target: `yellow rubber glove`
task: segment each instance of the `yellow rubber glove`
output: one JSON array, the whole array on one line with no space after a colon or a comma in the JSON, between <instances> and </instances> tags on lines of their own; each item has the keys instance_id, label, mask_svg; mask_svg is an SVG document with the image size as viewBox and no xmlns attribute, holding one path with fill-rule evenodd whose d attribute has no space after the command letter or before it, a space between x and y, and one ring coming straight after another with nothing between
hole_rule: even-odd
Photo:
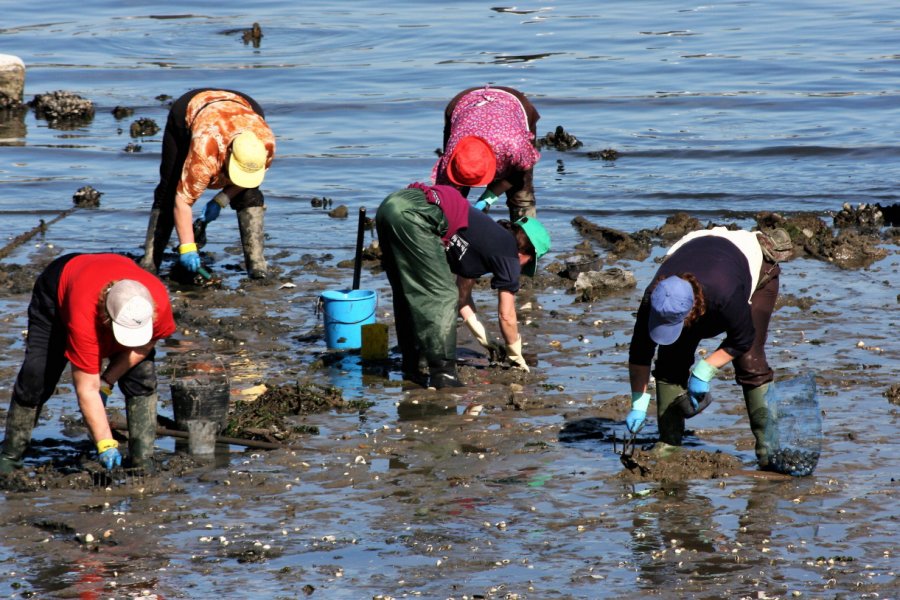
<instances>
[{"instance_id":1,"label":"yellow rubber glove","mask_svg":"<svg viewBox=\"0 0 900 600\"><path fill-rule=\"evenodd\" d=\"M520 335L515 342L506 345L507 358L516 368L520 368L527 372L531 372L522 355L522 340Z\"/></svg>"},{"instance_id":2,"label":"yellow rubber glove","mask_svg":"<svg viewBox=\"0 0 900 600\"><path fill-rule=\"evenodd\" d=\"M112 439L105 439L97 442L98 460L107 470L111 470L112 468L121 466L122 458L118 449L119 445L118 442Z\"/></svg>"},{"instance_id":3,"label":"yellow rubber glove","mask_svg":"<svg viewBox=\"0 0 900 600\"><path fill-rule=\"evenodd\" d=\"M477 317L477 315L473 313L470 317L465 320L466 325L480 345L487 349L491 350L491 344L488 339L486 329Z\"/></svg>"}]
</instances>

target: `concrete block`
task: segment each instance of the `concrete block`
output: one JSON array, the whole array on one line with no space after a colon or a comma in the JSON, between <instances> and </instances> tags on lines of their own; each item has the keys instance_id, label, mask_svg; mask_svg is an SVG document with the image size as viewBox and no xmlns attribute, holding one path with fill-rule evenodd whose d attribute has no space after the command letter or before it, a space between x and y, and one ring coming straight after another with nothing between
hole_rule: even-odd
<instances>
[{"instance_id":1,"label":"concrete block","mask_svg":"<svg viewBox=\"0 0 900 600\"><path fill-rule=\"evenodd\" d=\"M11 99L21 102L23 101L25 74L25 66L22 60L18 57L6 54L0 54L0 93Z\"/></svg>"}]
</instances>

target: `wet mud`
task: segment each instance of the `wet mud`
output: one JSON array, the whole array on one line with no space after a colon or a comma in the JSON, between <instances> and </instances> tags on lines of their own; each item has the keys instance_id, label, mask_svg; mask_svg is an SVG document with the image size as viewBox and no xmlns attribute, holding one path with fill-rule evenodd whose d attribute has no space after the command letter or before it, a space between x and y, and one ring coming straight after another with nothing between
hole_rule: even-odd
<instances>
[{"instance_id":1,"label":"wet mud","mask_svg":"<svg viewBox=\"0 0 900 600\"><path fill-rule=\"evenodd\" d=\"M619 456L630 399L625 392L627 348L637 297L661 250L689 231L712 225L682 213L653 229L622 233L579 216L572 224L583 239L525 284L518 300L529 374L490 360L460 327L459 376L468 387L452 393L435 392L400 379L396 348L388 361L363 361L357 352L328 352L314 301L321 292L345 283L353 262L329 255L271 255L269 280L247 279L239 246L204 258L215 280L194 280L164 266L179 332L159 350L161 415L172 414L170 390L179 358L192 351L214 352L229 370L231 400L226 435L278 443L271 451L218 444L214 457L191 457L185 440L159 437L152 471L101 478L66 376L46 408L23 470L0 478L6 494L4 536L20 549L19 561L64 571L67 590L43 588L40 576L13 575L19 590L40 595L97 593L105 597L192 597L192 584L222 596L357 598L393 597L604 598L606 586L642 579L665 597L773 597L804 588L815 598L860 592L888 598L896 586L892 537L872 524L896 498L896 485L875 446L858 447L852 427L832 421L823 459L812 477L799 478L757 471L745 411L726 374L714 406L689 422L683 448L660 447L652 421L636 439L629 461ZM886 225L874 225L869 210L851 211L836 224L823 215L760 215L759 226L778 224L790 232L796 255L785 266L787 277L770 333L772 355L788 369L797 368L798 356L818 352L830 357L817 374L824 404L865 391L888 405L898 405L897 375L878 366L898 359L888 340L846 328L839 307L802 273L814 265L840 266L833 278L890 279L890 274L867 271L897 254L896 237ZM47 251L21 265L0 263L0 302L23 311L37 273L55 256ZM23 317L7 317L0 334L9 344L2 376L12 382L21 352ZM363 267L382 295L378 320L391 324L389 293L372 244ZM862 483L841 456L862 452L869 470ZM827 533L813 534L807 518ZM678 593L666 587L675 576ZM40 243L52 244L52 229Z\"/></svg>"}]
</instances>

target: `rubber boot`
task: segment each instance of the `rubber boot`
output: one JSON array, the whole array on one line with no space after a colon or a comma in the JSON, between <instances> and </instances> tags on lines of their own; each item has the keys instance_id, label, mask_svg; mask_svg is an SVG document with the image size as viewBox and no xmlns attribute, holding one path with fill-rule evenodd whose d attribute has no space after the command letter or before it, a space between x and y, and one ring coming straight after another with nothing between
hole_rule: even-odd
<instances>
[{"instance_id":1,"label":"rubber boot","mask_svg":"<svg viewBox=\"0 0 900 600\"><path fill-rule=\"evenodd\" d=\"M156 232L160 213L160 209L152 209L145 238L144 249L145 253L138 264L144 269L152 273L156 274L162 259L161 254L156 261Z\"/></svg>"},{"instance_id":2,"label":"rubber boot","mask_svg":"<svg viewBox=\"0 0 900 600\"><path fill-rule=\"evenodd\" d=\"M752 432L755 438L755 451L759 468L764 469L768 468L770 450L766 438L767 427L769 422L769 413L765 396L770 384L766 384L756 387L744 386L743 393Z\"/></svg>"},{"instance_id":3,"label":"rubber boot","mask_svg":"<svg viewBox=\"0 0 900 600\"><path fill-rule=\"evenodd\" d=\"M424 370L427 368L427 361L416 352L402 352L401 368L403 375L403 379L427 388L428 377Z\"/></svg>"},{"instance_id":4,"label":"rubber boot","mask_svg":"<svg viewBox=\"0 0 900 600\"><path fill-rule=\"evenodd\" d=\"M455 360L440 360L429 364L430 378L429 387L438 390L449 388L458 388L465 386L457 377L457 366Z\"/></svg>"},{"instance_id":5,"label":"rubber boot","mask_svg":"<svg viewBox=\"0 0 900 600\"><path fill-rule=\"evenodd\" d=\"M22 467L22 457L30 442L33 429L36 423L38 412L37 407L27 407L13 401L10 405L7 417L5 438L0 456L0 473L10 473Z\"/></svg>"},{"instance_id":6,"label":"rubber boot","mask_svg":"<svg viewBox=\"0 0 900 600\"><path fill-rule=\"evenodd\" d=\"M687 391L680 385L657 381L657 418L660 441L670 445L681 446L685 427L685 420L683 412L675 400Z\"/></svg>"},{"instance_id":7,"label":"rubber boot","mask_svg":"<svg viewBox=\"0 0 900 600\"><path fill-rule=\"evenodd\" d=\"M126 399L126 411L129 436L128 444L131 466L139 468L151 468L157 427L157 407L158 395L155 393L147 396L136 396Z\"/></svg>"},{"instance_id":8,"label":"rubber boot","mask_svg":"<svg viewBox=\"0 0 900 600\"><path fill-rule=\"evenodd\" d=\"M267 277L267 265L264 255L264 241L263 218L265 207L261 206L251 206L237 212L240 232L248 275L253 279L263 279Z\"/></svg>"},{"instance_id":9,"label":"rubber boot","mask_svg":"<svg viewBox=\"0 0 900 600\"><path fill-rule=\"evenodd\" d=\"M510 221L514 223L523 217L536 218L536 205L530 205L522 207L509 206Z\"/></svg>"}]
</instances>

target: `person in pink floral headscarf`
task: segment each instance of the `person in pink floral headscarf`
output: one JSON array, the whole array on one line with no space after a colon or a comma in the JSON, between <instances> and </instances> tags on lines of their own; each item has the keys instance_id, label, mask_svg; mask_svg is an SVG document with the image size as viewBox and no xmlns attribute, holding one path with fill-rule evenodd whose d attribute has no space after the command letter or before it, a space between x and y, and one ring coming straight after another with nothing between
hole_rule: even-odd
<instances>
[{"instance_id":1,"label":"person in pink floral headscarf","mask_svg":"<svg viewBox=\"0 0 900 600\"><path fill-rule=\"evenodd\" d=\"M485 211L505 192L511 221L515 222L523 216L536 217L536 204L533 185L533 168L541 156L536 147L536 125L540 115L522 93L512 88L486 86L462 91L451 100L445 110L443 153L433 168L432 179L437 185L457 185L466 198L471 186L458 185L465 182L454 181L448 168L453 162L458 145L463 140L475 136L487 142L493 150L496 158L496 174L475 205Z\"/></svg>"}]
</instances>

